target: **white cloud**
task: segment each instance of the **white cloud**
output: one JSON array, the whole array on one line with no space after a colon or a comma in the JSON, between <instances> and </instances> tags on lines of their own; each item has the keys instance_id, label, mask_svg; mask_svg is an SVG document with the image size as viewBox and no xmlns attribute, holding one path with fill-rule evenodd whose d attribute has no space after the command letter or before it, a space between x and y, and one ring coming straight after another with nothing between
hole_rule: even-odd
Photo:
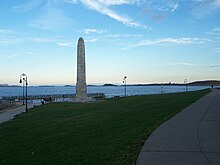
<instances>
[{"instance_id":1,"label":"white cloud","mask_svg":"<svg viewBox=\"0 0 220 165\"><path fill-rule=\"evenodd\" d=\"M33 21L28 24L29 26L42 29L51 29L55 27L57 28L65 26L66 24L70 22L63 14L62 12L58 10L58 5L56 5L57 7L56 9L50 7L52 6L54 7L53 4L57 4L59 2L63 2L73 4L80 2L85 6L102 14L106 15L111 18L128 26L135 27L137 27L147 29L151 29L151 28L145 25L141 24L126 16L117 13L111 9L110 10L110 6L120 5L127 4L138 4L142 1L144 2L144 0L30 0L30 1L20 5L14 6L13 9L24 11L29 11L34 9L41 5L44 2L48 2L44 4L47 4L48 11L43 13L39 18Z\"/></svg>"},{"instance_id":2,"label":"white cloud","mask_svg":"<svg viewBox=\"0 0 220 165\"><path fill-rule=\"evenodd\" d=\"M191 0L191 2L193 2L197 4L211 4L216 6L220 6L220 0Z\"/></svg>"},{"instance_id":3,"label":"white cloud","mask_svg":"<svg viewBox=\"0 0 220 165\"><path fill-rule=\"evenodd\" d=\"M82 3L87 7L100 13L104 15L106 15L115 20L124 24L128 26L135 27L136 27L147 29L151 29L148 26L140 24L141 23L136 22L130 18L117 14L117 13L110 9L105 4L98 1L92 0L81 0Z\"/></svg>"},{"instance_id":4,"label":"white cloud","mask_svg":"<svg viewBox=\"0 0 220 165\"><path fill-rule=\"evenodd\" d=\"M5 40L0 40L0 44L4 44L2 45L9 44L17 44L17 41L9 39L3 39Z\"/></svg>"},{"instance_id":5,"label":"white cloud","mask_svg":"<svg viewBox=\"0 0 220 165\"><path fill-rule=\"evenodd\" d=\"M118 39L132 37L140 37L140 35L126 34L117 34L113 35L105 35L94 38L84 38L84 42L89 43L93 43L98 41L99 40L109 41L109 39ZM39 39L35 39L32 41L39 42L52 42L57 41L56 44L60 46L69 47L74 46L72 45L77 44L77 42L65 41L59 40L61 41L51 39L37 38ZM106 40L103 39L108 39Z\"/></svg>"},{"instance_id":6,"label":"white cloud","mask_svg":"<svg viewBox=\"0 0 220 165\"><path fill-rule=\"evenodd\" d=\"M220 0L213 0L212 4L219 7L220 5Z\"/></svg>"},{"instance_id":7,"label":"white cloud","mask_svg":"<svg viewBox=\"0 0 220 165\"><path fill-rule=\"evenodd\" d=\"M68 47L72 46L74 43L72 42L58 42L57 44L61 46Z\"/></svg>"},{"instance_id":8,"label":"white cloud","mask_svg":"<svg viewBox=\"0 0 220 165\"><path fill-rule=\"evenodd\" d=\"M16 35L4 37L4 36L0 38L0 43L1 45L10 44L19 44L28 42L28 43L32 42L41 43L60 43L64 42L64 40L59 38L52 38L36 37L24 37L24 35L23 35L19 34L21 35Z\"/></svg>"},{"instance_id":9,"label":"white cloud","mask_svg":"<svg viewBox=\"0 0 220 165\"><path fill-rule=\"evenodd\" d=\"M169 65L174 66L178 65L187 66L198 66L198 64L191 63L185 62L181 62L177 63L169 63Z\"/></svg>"},{"instance_id":10,"label":"white cloud","mask_svg":"<svg viewBox=\"0 0 220 165\"><path fill-rule=\"evenodd\" d=\"M44 29L48 30L59 29L67 26L68 25L72 24L72 19L68 18L65 13L59 6L61 2L72 3L70 4L77 3L77 0L26 0L26 2L22 4L18 5L12 7L12 9L16 11L20 11L27 12L37 8L43 4L43 8L41 8L39 13L36 18L31 20L28 24L31 28L32 27L40 29Z\"/></svg>"},{"instance_id":11,"label":"white cloud","mask_svg":"<svg viewBox=\"0 0 220 165\"><path fill-rule=\"evenodd\" d=\"M182 45L197 44L201 44L205 43L206 39L192 38L188 38L184 37L182 38L165 38L153 40L143 40L136 44L131 45L128 47L131 47L146 46L151 45L170 45L177 44Z\"/></svg>"},{"instance_id":12,"label":"white cloud","mask_svg":"<svg viewBox=\"0 0 220 165\"><path fill-rule=\"evenodd\" d=\"M72 4L76 4L77 2L77 0L63 0L64 2Z\"/></svg>"},{"instance_id":13,"label":"white cloud","mask_svg":"<svg viewBox=\"0 0 220 165\"><path fill-rule=\"evenodd\" d=\"M216 48L215 51L215 53L220 53L220 48Z\"/></svg>"},{"instance_id":14,"label":"white cloud","mask_svg":"<svg viewBox=\"0 0 220 165\"><path fill-rule=\"evenodd\" d=\"M34 55L34 53L29 51L25 53L25 55L29 55L30 56Z\"/></svg>"},{"instance_id":15,"label":"white cloud","mask_svg":"<svg viewBox=\"0 0 220 165\"><path fill-rule=\"evenodd\" d=\"M7 29L1 29L0 27L0 33L12 33L14 31Z\"/></svg>"},{"instance_id":16,"label":"white cloud","mask_svg":"<svg viewBox=\"0 0 220 165\"><path fill-rule=\"evenodd\" d=\"M85 42L96 42L100 40L107 42L115 40L114 41L114 43L116 39L118 44L118 40L120 40L128 38L138 38L143 36L139 34L108 34L110 35L105 35L99 36L95 38L90 39L86 39Z\"/></svg>"},{"instance_id":17,"label":"white cloud","mask_svg":"<svg viewBox=\"0 0 220 165\"><path fill-rule=\"evenodd\" d=\"M96 33L101 34L107 31L107 30L100 29L96 29L86 28L88 29L83 29L83 31L85 34Z\"/></svg>"},{"instance_id":18,"label":"white cloud","mask_svg":"<svg viewBox=\"0 0 220 165\"><path fill-rule=\"evenodd\" d=\"M26 12L38 7L39 6L40 6L43 1L44 3L44 0L29 0L31 1L27 1L27 2L20 5L13 6L12 9L16 10L17 11L22 11Z\"/></svg>"},{"instance_id":19,"label":"white cloud","mask_svg":"<svg viewBox=\"0 0 220 165\"><path fill-rule=\"evenodd\" d=\"M212 32L214 31L210 32L206 32L206 34L212 35L216 35L216 36L220 35L220 33L216 31Z\"/></svg>"},{"instance_id":20,"label":"white cloud","mask_svg":"<svg viewBox=\"0 0 220 165\"><path fill-rule=\"evenodd\" d=\"M172 4L170 4L171 13L172 12L173 12L177 10L178 6L178 4L176 3Z\"/></svg>"},{"instance_id":21,"label":"white cloud","mask_svg":"<svg viewBox=\"0 0 220 165\"><path fill-rule=\"evenodd\" d=\"M198 64L196 64L184 62L181 62L176 64L181 65L190 66L194 66Z\"/></svg>"},{"instance_id":22,"label":"white cloud","mask_svg":"<svg viewBox=\"0 0 220 165\"><path fill-rule=\"evenodd\" d=\"M60 40L59 39L51 38L43 38L37 37L39 38L35 37L32 37L34 38L24 38L24 40L29 41L43 43L59 42Z\"/></svg>"},{"instance_id":23,"label":"white cloud","mask_svg":"<svg viewBox=\"0 0 220 165\"><path fill-rule=\"evenodd\" d=\"M39 17L34 20L31 21L28 25L35 28L49 30L59 29L71 24L72 22L73 21L68 18L67 18L63 12L63 11L58 8L54 7L48 7Z\"/></svg>"},{"instance_id":24,"label":"white cloud","mask_svg":"<svg viewBox=\"0 0 220 165\"><path fill-rule=\"evenodd\" d=\"M145 7L151 10L156 10L152 12L158 16L158 12L166 12L166 14L169 12L174 12L186 2L183 0L141 0L26 0L26 3L12 7L14 9L18 10L29 11L34 9L38 7L42 4L47 5L47 6L37 19L35 19L27 24L30 26L35 28L44 29L48 29L52 30L54 28L61 28L66 26L72 24L72 20L65 15L65 11L60 10L59 4L64 3L75 4L80 3L92 10L96 11L128 26L146 29L151 29L151 28L137 21L126 13L117 12L113 7L121 5L134 5L141 8ZM201 17L219 9L220 5L220 0L189 0L187 3L191 6L192 12L195 16Z\"/></svg>"},{"instance_id":25,"label":"white cloud","mask_svg":"<svg viewBox=\"0 0 220 165\"><path fill-rule=\"evenodd\" d=\"M6 59L7 58L14 58L20 56L32 56L36 54L33 52L27 51L27 52L16 54L7 55Z\"/></svg>"},{"instance_id":26,"label":"white cloud","mask_svg":"<svg viewBox=\"0 0 220 165\"><path fill-rule=\"evenodd\" d=\"M211 64L213 65L209 65L209 67L220 67L220 64Z\"/></svg>"},{"instance_id":27,"label":"white cloud","mask_svg":"<svg viewBox=\"0 0 220 165\"><path fill-rule=\"evenodd\" d=\"M190 5L194 7L193 8L192 13L195 18L199 18L199 19L211 14L212 14L219 10L220 6L220 0L191 0L192 5Z\"/></svg>"},{"instance_id":28,"label":"white cloud","mask_svg":"<svg viewBox=\"0 0 220 165\"><path fill-rule=\"evenodd\" d=\"M96 42L97 40L97 38L93 38L95 39L86 39L83 41L88 42Z\"/></svg>"},{"instance_id":29,"label":"white cloud","mask_svg":"<svg viewBox=\"0 0 220 165\"><path fill-rule=\"evenodd\" d=\"M110 35L106 35L99 37L102 38L124 38L137 37L142 37L142 35L140 34L108 34Z\"/></svg>"},{"instance_id":30,"label":"white cloud","mask_svg":"<svg viewBox=\"0 0 220 165\"><path fill-rule=\"evenodd\" d=\"M215 28L211 30L216 31L220 32L220 28Z\"/></svg>"},{"instance_id":31,"label":"white cloud","mask_svg":"<svg viewBox=\"0 0 220 165\"><path fill-rule=\"evenodd\" d=\"M145 2L149 9L152 9L156 11L163 12L173 12L177 10L179 6L179 4L178 0L161 0L157 1L153 0L149 0L147 3Z\"/></svg>"},{"instance_id":32,"label":"white cloud","mask_svg":"<svg viewBox=\"0 0 220 165\"><path fill-rule=\"evenodd\" d=\"M115 5L130 4L134 4L139 2L139 0L97 0L101 3L107 5Z\"/></svg>"},{"instance_id":33,"label":"white cloud","mask_svg":"<svg viewBox=\"0 0 220 165\"><path fill-rule=\"evenodd\" d=\"M209 31L205 33L211 35L216 35L216 36L220 35L220 28L216 27L212 29Z\"/></svg>"}]
</instances>

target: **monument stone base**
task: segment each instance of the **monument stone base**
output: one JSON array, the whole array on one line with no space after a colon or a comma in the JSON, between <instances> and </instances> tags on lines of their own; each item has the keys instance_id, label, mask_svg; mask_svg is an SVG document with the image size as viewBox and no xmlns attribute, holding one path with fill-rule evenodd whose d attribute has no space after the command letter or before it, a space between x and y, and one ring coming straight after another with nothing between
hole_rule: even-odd
<instances>
[{"instance_id":1,"label":"monument stone base","mask_svg":"<svg viewBox=\"0 0 220 165\"><path fill-rule=\"evenodd\" d=\"M96 100L91 97L85 97L83 98L77 98L73 101L78 102L92 102Z\"/></svg>"}]
</instances>

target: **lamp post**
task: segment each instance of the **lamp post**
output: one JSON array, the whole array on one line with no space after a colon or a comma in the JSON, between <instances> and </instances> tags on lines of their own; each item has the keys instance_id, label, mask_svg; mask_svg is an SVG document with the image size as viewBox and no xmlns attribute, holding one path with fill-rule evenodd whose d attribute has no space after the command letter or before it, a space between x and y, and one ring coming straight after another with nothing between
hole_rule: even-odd
<instances>
[{"instance_id":1,"label":"lamp post","mask_svg":"<svg viewBox=\"0 0 220 165\"><path fill-rule=\"evenodd\" d=\"M186 93L188 91L187 80L186 78L184 81L184 82L186 90Z\"/></svg>"},{"instance_id":2,"label":"lamp post","mask_svg":"<svg viewBox=\"0 0 220 165\"><path fill-rule=\"evenodd\" d=\"M25 85L23 80L23 88L22 86L23 90L23 106L24 104L25 98L24 89L24 85ZM21 80L21 76L23 75L20 75L20 83L22 83Z\"/></svg>"},{"instance_id":3,"label":"lamp post","mask_svg":"<svg viewBox=\"0 0 220 165\"><path fill-rule=\"evenodd\" d=\"M25 82L26 88L26 108L25 112L29 111L28 110L27 105L27 88L28 84L27 79L27 75L23 73L23 74L20 75L20 83L22 83L23 81L23 105L24 103L24 84Z\"/></svg>"},{"instance_id":4,"label":"lamp post","mask_svg":"<svg viewBox=\"0 0 220 165\"><path fill-rule=\"evenodd\" d=\"M123 80L124 86L124 95L126 98L126 82L127 76L124 76Z\"/></svg>"}]
</instances>

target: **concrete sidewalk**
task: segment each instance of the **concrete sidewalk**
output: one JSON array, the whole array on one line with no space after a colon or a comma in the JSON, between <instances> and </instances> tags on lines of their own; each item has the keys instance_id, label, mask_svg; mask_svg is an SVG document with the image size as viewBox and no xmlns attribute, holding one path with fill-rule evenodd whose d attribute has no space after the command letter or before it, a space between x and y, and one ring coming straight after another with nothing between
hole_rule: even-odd
<instances>
[{"instance_id":1,"label":"concrete sidewalk","mask_svg":"<svg viewBox=\"0 0 220 165\"><path fill-rule=\"evenodd\" d=\"M14 116L23 112L25 112L25 107L26 109L25 105L21 106L20 106L16 108L4 110L4 112L2 113L0 113L0 124L4 122L14 118ZM33 104L28 104L28 109L33 108Z\"/></svg>"},{"instance_id":2,"label":"concrete sidewalk","mask_svg":"<svg viewBox=\"0 0 220 165\"><path fill-rule=\"evenodd\" d=\"M214 89L213 91L188 107L166 122L164 123L152 133L145 143L141 151L136 164L139 165L220 165L220 90Z\"/></svg>"}]
</instances>

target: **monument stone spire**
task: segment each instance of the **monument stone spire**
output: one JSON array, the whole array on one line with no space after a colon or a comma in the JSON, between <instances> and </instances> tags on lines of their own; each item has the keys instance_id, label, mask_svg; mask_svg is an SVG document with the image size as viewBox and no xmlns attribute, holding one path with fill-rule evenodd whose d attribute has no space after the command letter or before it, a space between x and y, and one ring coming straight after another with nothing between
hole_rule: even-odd
<instances>
[{"instance_id":1,"label":"monument stone spire","mask_svg":"<svg viewBox=\"0 0 220 165\"><path fill-rule=\"evenodd\" d=\"M86 78L85 61L85 48L84 41L82 37L80 37L78 41L77 48L77 75L76 92L76 100L81 101L86 101L87 99L87 93Z\"/></svg>"}]
</instances>

